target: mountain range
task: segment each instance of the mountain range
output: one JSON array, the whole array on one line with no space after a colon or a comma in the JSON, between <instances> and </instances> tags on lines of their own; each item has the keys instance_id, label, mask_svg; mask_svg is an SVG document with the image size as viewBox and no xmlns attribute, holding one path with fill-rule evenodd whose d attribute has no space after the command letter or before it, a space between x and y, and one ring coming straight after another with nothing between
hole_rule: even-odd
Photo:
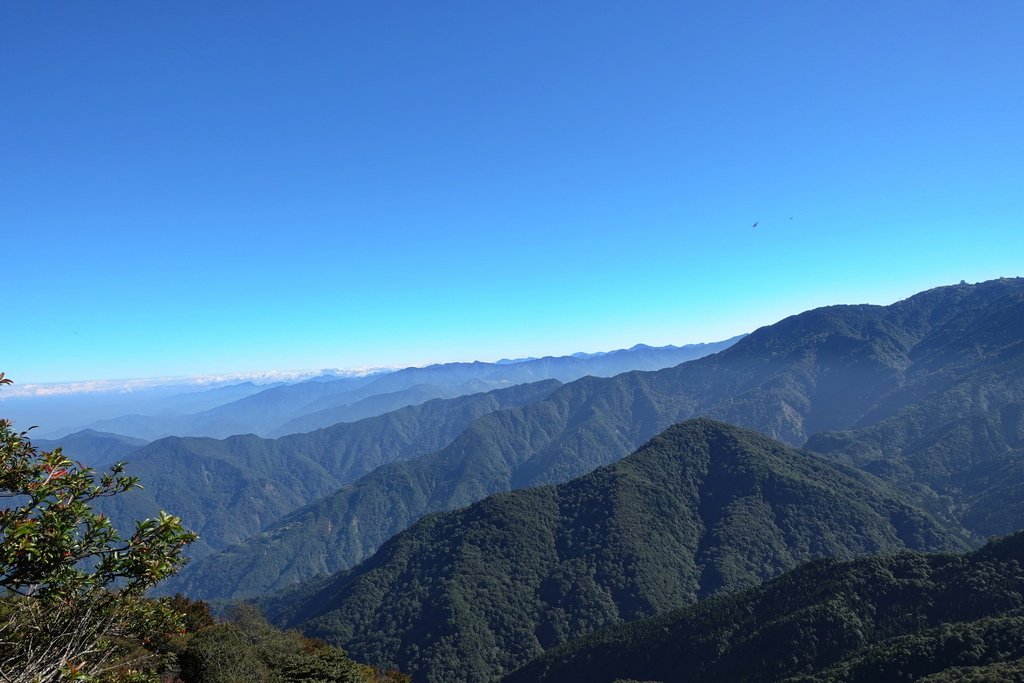
<instances>
[{"instance_id":1,"label":"mountain range","mask_svg":"<svg viewBox=\"0 0 1024 683\"><path fill-rule=\"evenodd\" d=\"M332 379L324 377L247 392L239 398L214 405L197 412L166 411L150 415L131 414L97 421L85 426L92 429L151 440L169 436L203 436L219 438L248 433L269 437L309 431L342 422L370 417L435 398L448 398L547 379L570 381L586 375L611 376L627 370L664 368L725 349L739 339L742 335L720 342L679 346L652 347L644 345L585 357L568 356L539 358L513 363L448 363ZM227 387L219 391L227 396Z\"/></svg>"},{"instance_id":2,"label":"mountain range","mask_svg":"<svg viewBox=\"0 0 1024 683\"><path fill-rule=\"evenodd\" d=\"M267 440L251 434L218 439L193 437L165 437L126 455L131 473L143 479L145 490L104 502L103 507L119 527L129 528L133 519L150 516L162 509L178 511L187 525L200 532L200 540L189 549L196 558L248 538L291 511L339 489L378 466L423 455L445 447L476 418L493 411L524 406L548 395L559 383L554 379L492 391L489 398L480 393L442 401L427 401L352 422L337 423L328 428ZM422 384L390 394L385 392L415 381L453 382L467 380L475 386L495 381L496 369L519 378L614 368L623 364L656 365L678 357L693 357L734 342L658 348L639 346L590 359L548 358L505 366L481 363L440 365L369 376L313 381L275 387L205 413L227 420L229 413L273 422L301 405L318 409L338 397L337 387L348 387L345 397L363 397L345 411L370 405L381 409L381 401L394 403L396 394L403 397L400 403L425 397L412 395ZM301 578L338 566L301 567ZM481 374L490 379L485 382L472 377ZM515 376L506 368L517 367Z\"/></svg>"},{"instance_id":3,"label":"mountain range","mask_svg":"<svg viewBox=\"0 0 1024 683\"><path fill-rule=\"evenodd\" d=\"M102 422L112 417L130 413L164 417L204 411L282 384L250 381L236 382L210 388L195 384L138 380L95 382L85 382L62 387L42 386L32 390L21 385L21 377L15 386L24 390L21 395L6 393L0 401L0 406L6 418L23 427L37 425L33 433L47 439L58 440L65 435L89 429L106 433L117 433L115 429L103 429ZM153 439L148 435L132 434L133 438Z\"/></svg>"},{"instance_id":4,"label":"mountain range","mask_svg":"<svg viewBox=\"0 0 1024 683\"><path fill-rule=\"evenodd\" d=\"M669 425L701 414L752 428L799 447L817 430L828 430L807 444L840 462L860 467L880 476L885 467L868 465L837 446L844 439L852 443L890 425L907 424L893 433L909 434L907 425L925 426L912 416L925 411L933 416L931 428L949 436L948 426L967 415L1012 418L1021 393L1022 337L1011 327L1024 290L1024 279L1009 279L931 290L889 306L833 306L806 312L758 330L723 352L661 371L625 373L609 379L586 378L564 385L537 402L486 414L471 422L449 445L428 455L384 465L323 498L296 510L249 540L187 567L175 584L205 598L252 597L325 572L348 569L369 556L385 541L427 513L459 508L501 491L567 480L621 458ZM981 525L963 511L981 504L952 484L945 492L930 488L910 466L889 477L906 496L935 515L978 536L1015 530L1021 506L992 506L991 514L1004 516L1002 524ZM1016 467L1012 449L1020 442L1020 424L1000 423L1000 446L979 447L979 461ZM1024 490L1024 479L997 478L991 486ZM297 558L282 569L261 560L267 557ZM872 451L855 445L850 447L861 455ZM947 412L933 410L933 404L948 406Z\"/></svg>"},{"instance_id":5,"label":"mountain range","mask_svg":"<svg viewBox=\"0 0 1024 683\"><path fill-rule=\"evenodd\" d=\"M118 528L130 528L131 520L153 516L160 510L175 510L190 528L199 532L201 539L189 549L196 558L246 538L296 508L338 489L381 465L431 452L444 445L481 414L537 401L561 385L556 379L452 399L431 401L352 423L341 423L325 429L268 440L245 434L221 440L197 437L168 437L131 452L127 472L140 478L144 487L98 503Z\"/></svg>"},{"instance_id":6,"label":"mountain range","mask_svg":"<svg viewBox=\"0 0 1024 683\"><path fill-rule=\"evenodd\" d=\"M360 660L401 667L421 680L612 680L621 678L821 681L1014 676L1020 673L1020 536L962 555L988 538L1024 527L1024 279L935 288L888 306L831 306L788 317L705 356L660 369L517 384L487 372L551 373L549 359L519 359L491 364L456 364L274 387L207 410L204 419L227 425L243 414L283 434L312 420L361 419L268 439L250 433L225 439L168 437L143 446L109 433L74 436L99 462L119 447L132 448L130 469L148 488L102 502L118 526L167 508L201 533L192 564L162 588L208 599L256 598L276 622L344 647ZM470 394L422 401L436 392L476 391ZM592 363L613 353L571 360Z\"/></svg>"}]
</instances>

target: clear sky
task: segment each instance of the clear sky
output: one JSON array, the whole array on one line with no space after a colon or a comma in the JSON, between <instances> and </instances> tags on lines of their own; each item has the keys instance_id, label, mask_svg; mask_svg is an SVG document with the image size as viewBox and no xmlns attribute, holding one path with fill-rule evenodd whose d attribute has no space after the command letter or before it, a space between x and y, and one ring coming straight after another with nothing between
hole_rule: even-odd
<instances>
[{"instance_id":1,"label":"clear sky","mask_svg":"<svg viewBox=\"0 0 1024 683\"><path fill-rule=\"evenodd\" d=\"M931 286L1024 273L1024 4L1018 0L867 2L246 2L8 2L0 5L0 239L3 246L1 369L21 383L279 369L419 364L722 339L813 306L835 303L887 303Z\"/></svg>"}]
</instances>

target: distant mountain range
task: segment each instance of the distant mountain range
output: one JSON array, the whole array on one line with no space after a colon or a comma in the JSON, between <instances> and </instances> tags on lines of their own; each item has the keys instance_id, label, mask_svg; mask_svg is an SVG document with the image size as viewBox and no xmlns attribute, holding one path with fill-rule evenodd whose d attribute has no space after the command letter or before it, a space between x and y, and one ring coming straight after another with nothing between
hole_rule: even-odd
<instances>
[{"instance_id":1,"label":"distant mountain range","mask_svg":"<svg viewBox=\"0 0 1024 683\"><path fill-rule=\"evenodd\" d=\"M192 412L168 410L155 414L132 414L91 422L86 428L151 440L169 436L207 436L217 438L249 433L267 437L310 431L331 425L370 417L435 398L448 398L546 379L569 381L588 375L611 376L628 370L664 368L720 351L741 339L741 335L721 342L680 346L652 347L640 344L628 349L598 354L530 359L512 363L449 363L335 379L320 377L294 384L282 384L249 392L246 386L241 396ZM224 387L216 390L227 397L230 387Z\"/></svg>"},{"instance_id":2,"label":"distant mountain range","mask_svg":"<svg viewBox=\"0 0 1024 683\"><path fill-rule=\"evenodd\" d=\"M683 606L709 595L753 586L815 557L847 557L883 551L965 547L961 534L900 500L899 495L869 475L842 468L812 453L795 450L752 431L700 418L671 427L628 458L562 485L523 490L491 497L466 509L427 517L389 541L367 562L320 585L284 595L269 606L272 619L345 647L358 659L395 666L425 681L490 680L554 646L605 625Z\"/></svg>"},{"instance_id":3,"label":"distant mountain range","mask_svg":"<svg viewBox=\"0 0 1024 683\"><path fill-rule=\"evenodd\" d=\"M2 395L0 407L5 417L21 427L39 425L32 433L51 440L58 440L65 435L88 429L110 433L117 431L102 428L102 421L128 412L165 417L203 411L279 385L280 382L260 384L248 381L209 388L194 384L157 383L149 386L145 381L88 382L68 387L42 387L39 395ZM16 386L22 389L19 378L15 378ZM152 440L149 435L133 436Z\"/></svg>"},{"instance_id":4,"label":"distant mountain range","mask_svg":"<svg viewBox=\"0 0 1024 683\"><path fill-rule=\"evenodd\" d=\"M834 460L884 474L885 467L866 464L839 448L845 440L868 439L872 433L895 423L894 434L921 446L913 430L926 428L950 438L949 426L968 415L1000 418L990 447L978 441L976 477L1000 462L1019 470L1013 451L1021 441L1019 422L1012 422L1021 400L1024 336L1011 327L1024 290L1024 279L934 289L890 306L836 306L810 311L762 328L723 352L661 371L625 373L610 379L584 378L559 388L540 401L479 416L447 446L429 455L384 465L318 501L300 508L251 539L185 569L178 580L198 597L221 598L257 595L326 571L343 570L370 556L376 548L425 514L466 506L493 493L573 478L622 457L671 424L700 414L751 427L795 446L802 445L819 430L854 430L815 436L808 445L829 453ZM895 467L888 478L908 496L937 516L978 535L1024 529L1024 508L1006 492L1024 491L1024 476L990 478L991 499L1003 505L984 504L982 479L962 489L956 476L941 489L931 489L912 466ZM980 509L998 523L982 524L964 511ZM283 569L260 558L293 557ZM933 424L913 415L923 411L934 415ZM895 436L884 436L886 447L896 448ZM860 455L880 450L876 444L872 450L853 447ZM945 412L932 410L931 404L947 406Z\"/></svg>"}]
</instances>

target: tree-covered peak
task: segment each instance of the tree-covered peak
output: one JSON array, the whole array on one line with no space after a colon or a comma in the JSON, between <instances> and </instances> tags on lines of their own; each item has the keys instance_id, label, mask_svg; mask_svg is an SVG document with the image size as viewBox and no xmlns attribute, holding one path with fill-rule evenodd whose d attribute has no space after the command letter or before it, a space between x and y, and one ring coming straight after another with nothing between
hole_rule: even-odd
<instances>
[{"instance_id":1,"label":"tree-covered peak","mask_svg":"<svg viewBox=\"0 0 1024 683\"><path fill-rule=\"evenodd\" d=\"M753 586L809 559L824 557L850 558L873 552L964 547L963 539L927 514L907 504L869 475L838 467L818 455L788 446L754 431L700 417L667 428L628 457L563 484L497 494L461 510L427 516L383 545L371 558L351 570L283 596L268 605L276 620L338 645L373 663L398 666L428 680L489 680L544 649L606 625L684 606L708 595Z\"/></svg>"}]
</instances>

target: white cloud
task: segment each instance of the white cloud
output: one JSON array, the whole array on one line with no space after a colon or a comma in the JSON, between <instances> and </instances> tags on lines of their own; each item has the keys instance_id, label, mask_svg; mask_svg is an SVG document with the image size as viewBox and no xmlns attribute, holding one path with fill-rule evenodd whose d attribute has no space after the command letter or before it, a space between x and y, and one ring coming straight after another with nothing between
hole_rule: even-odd
<instances>
[{"instance_id":1,"label":"white cloud","mask_svg":"<svg viewBox=\"0 0 1024 683\"><path fill-rule=\"evenodd\" d=\"M355 377L391 371L396 368L384 367L368 367L368 368L286 371L276 370L248 373L229 373L175 377L144 378L117 380L98 380L45 384L16 384L6 387L0 394L0 400L15 398L35 398L91 393L128 393L163 387L193 388L201 390L243 382L252 382L258 384L268 384L278 382L296 382L327 374L343 377Z\"/></svg>"}]
</instances>

